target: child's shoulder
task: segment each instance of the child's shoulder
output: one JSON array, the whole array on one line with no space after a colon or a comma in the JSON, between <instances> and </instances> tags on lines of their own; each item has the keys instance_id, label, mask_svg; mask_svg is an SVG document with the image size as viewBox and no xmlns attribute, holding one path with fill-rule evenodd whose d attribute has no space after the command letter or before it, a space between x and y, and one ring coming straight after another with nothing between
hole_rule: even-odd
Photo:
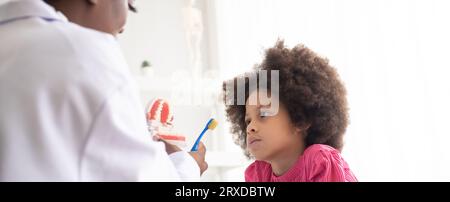
<instances>
[{"instance_id":1,"label":"child's shoulder","mask_svg":"<svg viewBox=\"0 0 450 202\"><path fill-rule=\"evenodd\" d=\"M268 180L272 172L272 170L270 164L266 162L262 161L256 160L247 167L245 171L245 180L248 182L252 182Z\"/></svg>"},{"instance_id":2,"label":"child's shoulder","mask_svg":"<svg viewBox=\"0 0 450 202\"><path fill-rule=\"evenodd\" d=\"M336 149L328 145L320 144L314 144L306 148L303 154L303 155L320 154L340 154L340 152Z\"/></svg>"},{"instance_id":3,"label":"child's shoulder","mask_svg":"<svg viewBox=\"0 0 450 202\"><path fill-rule=\"evenodd\" d=\"M322 163L332 161L341 161L343 160L341 156L340 151L330 146L322 144L315 144L306 148L301 157L303 161L307 161L308 163L306 164L317 163Z\"/></svg>"},{"instance_id":4,"label":"child's shoulder","mask_svg":"<svg viewBox=\"0 0 450 202\"><path fill-rule=\"evenodd\" d=\"M264 161L255 160L255 161L248 166L247 169L248 170L250 171L256 169L270 169L270 164Z\"/></svg>"},{"instance_id":5,"label":"child's shoulder","mask_svg":"<svg viewBox=\"0 0 450 202\"><path fill-rule=\"evenodd\" d=\"M330 146L321 144L316 144L308 147L303 153L301 162L305 165L308 165L306 169L308 174L307 179L310 181L337 181L341 182L354 181L358 181L350 169L347 163L341 155L340 151Z\"/></svg>"}]
</instances>

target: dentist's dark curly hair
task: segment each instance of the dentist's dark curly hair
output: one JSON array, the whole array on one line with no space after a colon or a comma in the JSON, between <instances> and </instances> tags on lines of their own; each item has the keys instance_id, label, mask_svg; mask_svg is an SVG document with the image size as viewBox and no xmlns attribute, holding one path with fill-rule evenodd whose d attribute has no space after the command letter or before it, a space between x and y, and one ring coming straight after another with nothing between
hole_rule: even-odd
<instances>
[{"instance_id":1,"label":"dentist's dark curly hair","mask_svg":"<svg viewBox=\"0 0 450 202\"><path fill-rule=\"evenodd\" d=\"M343 138L348 122L348 110L345 87L341 81L335 68L330 65L327 59L321 57L303 45L298 45L291 49L286 48L283 41L277 41L275 46L266 50L263 62L254 68L253 73L259 72L261 70L279 70L279 95L281 103L285 106L294 125L303 128L305 132L304 137L304 141L307 147L313 144L323 144L328 145L338 150L342 150L343 144ZM226 89L226 85L235 86L235 93L238 79L245 79L246 92L245 97L245 101L247 101L249 94L248 90L249 80L247 76L241 75L223 83L224 103L235 103L231 105L226 105L226 113L228 121L231 123L231 131L234 137L235 143L241 146L247 157L251 157L246 149L246 140L245 105L237 105L237 97L231 94ZM270 84L270 73L268 80Z\"/></svg>"}]
</instances>

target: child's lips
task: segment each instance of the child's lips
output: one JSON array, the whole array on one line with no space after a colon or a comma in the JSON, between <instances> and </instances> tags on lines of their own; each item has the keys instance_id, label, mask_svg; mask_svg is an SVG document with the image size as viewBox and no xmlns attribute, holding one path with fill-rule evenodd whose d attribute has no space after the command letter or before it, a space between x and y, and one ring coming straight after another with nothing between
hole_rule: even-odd
<instances>
[{"instance_id":1,"label":"child's lips","mask_svg":"<svg viewBox=\"0 0 450 202\"><path fill-rule=\"evenodd\" d=\"M251 139L248 141L248 145L246 145L250 148L252 148L258 145L258 143L259 143L263 140L259 139Z\"/></svg>"}]
</instances>

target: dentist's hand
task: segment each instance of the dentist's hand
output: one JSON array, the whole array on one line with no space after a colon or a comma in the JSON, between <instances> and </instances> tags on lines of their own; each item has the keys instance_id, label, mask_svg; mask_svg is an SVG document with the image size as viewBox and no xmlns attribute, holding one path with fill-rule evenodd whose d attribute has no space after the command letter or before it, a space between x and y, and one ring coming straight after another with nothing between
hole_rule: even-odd
<instances>
[{"instance_id":1,"label":"dentist's hand","mask_svg":"<svg viewBox=\"0 0 450 202\"><path fill-rule=\"evenodd\" d=\"M208 166L207 162L205 160L206 148L205 146L201 141L199 145L198 151L190 152L189 153L196 161L199 166L200 170L200 173L203 174L203 172L207 170Z\"/></svg>"},{"instance_id":2,"label":"dentist's hand","mask_svg":"<svg viewBox=\"0 0 450 202\"><path fill-rule=\"evenodd\" d=\"M164 143L165 144L165 148L168 155L169 155L176 152L181 151L183 150L181 149L177 146L169 143L165 140L163 139L158 135L154 135L153 138L154 141L159 141Z\"/></svg>"},{"instance_id":3,"label":"dentist's hand","mask_svg":"<svg viewBox=\"0 0 450 202\"><path fill-rule=\"evenodd\" d=\"M202 173L207 170L208 166L207 162L205 160L206 148L202 141L199 145L198 151L193 152L189 152L189 153L197 163L200 169L200 174L204 174ZM157 135L154 135L153 138L156 141L160 141L164 143L167 154L169 155L175 152L182 151L178 146L171 144L166 141L162 139Z\"/></svg>"}]
</instances>

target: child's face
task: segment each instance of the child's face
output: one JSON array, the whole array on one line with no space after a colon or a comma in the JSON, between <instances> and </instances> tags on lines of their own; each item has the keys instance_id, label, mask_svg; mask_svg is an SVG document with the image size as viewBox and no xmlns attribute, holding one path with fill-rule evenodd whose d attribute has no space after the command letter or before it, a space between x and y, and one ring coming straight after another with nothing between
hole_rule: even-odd
<instances>
[{"instance_id":1,"label":"child's face","mask_svg":"<svg viewBox=\"0 0 450 202\"><path fill-rule=\"evenodd\" d=\"M279 105L278 114L268 110L270 109L270 104L266 105L260 104L268 102L260 102L258 95L256 92L251 93L246 104L246 112L245 121L247 125L247 135L246 139L247 143L247 149L256 160L269 161L279 158L290 156L297 153L303 153L304 145L303 137L300 130L292 124L287 110L281 102ZM257 100L257 105L251 105L248 101L252 98ZM279 102L271 98L270 103Z\"/></svg>"}]
</instances>

